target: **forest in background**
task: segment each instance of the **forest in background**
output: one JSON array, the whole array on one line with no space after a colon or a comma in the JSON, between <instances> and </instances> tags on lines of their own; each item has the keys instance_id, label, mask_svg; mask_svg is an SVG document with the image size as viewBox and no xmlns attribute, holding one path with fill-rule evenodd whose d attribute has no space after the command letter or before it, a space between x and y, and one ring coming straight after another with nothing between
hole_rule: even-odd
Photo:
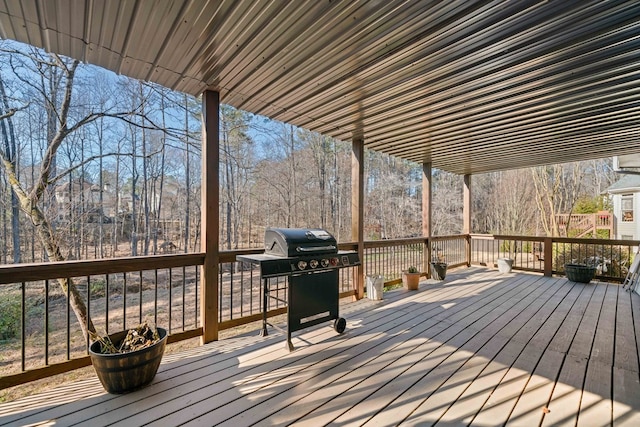
<instances>
[{"instance_id":1,"label":"forest in background","mask_svg":"<svg viewBox=\"0 0 640 427\"><path fill-rule=\"evenodd\" d=\"M138 81L14 42L0 41L0 256L0 264L71 259L85 259L200 251L200 129L200 99L148 83ZM222 105L220 112L220 243L223 250L261 246L266 226L327 228L340 241L350 241L351 144ZM592 161L484 174L472 176L473 232L528 235L561 235L554 218L558 214L594 212L609 209L605 189L617 179L609 158ZM365 154L365 240L419 236L421 232L421 165L367 150ZM433 169L433 235L460 234L462 230L462 176Z\"/></svg>"}]
</instances>

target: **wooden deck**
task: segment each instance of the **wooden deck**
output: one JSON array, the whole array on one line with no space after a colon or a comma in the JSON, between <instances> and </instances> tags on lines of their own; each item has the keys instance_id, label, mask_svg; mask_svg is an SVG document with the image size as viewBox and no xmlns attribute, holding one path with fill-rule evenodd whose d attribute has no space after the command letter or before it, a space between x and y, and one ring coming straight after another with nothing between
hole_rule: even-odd
<instances>
[{"instance_id":1,"label":"wooden deck","mask_svg":"<svg viewBox=\"0 0 640 427\"><path fill-rule=\"evenodd\" d=\"M0 425L126 425L224 425L236 427L250 425L278 426L291 424L304 426L339 425L474 425L571 426L640 425L640 384L638 355L640 346L640 296L623 291L620 286L605 283L577 284L565 279L518 273L503 275L491 270L471 268L451 272L444 282L423 281L419 291L397 291L386 293L384 302L364 300L343 305L340 314L348 320L347 331L339 336L326 324L294 334L295 352L287 352L282 334L275 332L267 337L247 336L223 341L165 357L153 384L143 390L120 396L106 394L95 378L67 385L47 393L0 405Z\"/></svg>"}]
</instances>

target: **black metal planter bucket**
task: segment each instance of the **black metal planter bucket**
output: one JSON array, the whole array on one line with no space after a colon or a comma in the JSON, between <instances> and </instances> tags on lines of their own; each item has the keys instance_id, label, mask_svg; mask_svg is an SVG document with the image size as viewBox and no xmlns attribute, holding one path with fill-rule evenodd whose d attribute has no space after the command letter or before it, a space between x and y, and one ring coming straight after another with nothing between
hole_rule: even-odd
<instances>
[{"instance_id":1,"label":"black metal planter bucket","mask_svg":"<svg viewBox=\"0 0 640 427\"><path fill-rule=\"evenodd\" d=\"M130 392L148 385L154 378L158 369L166 346L167 336L166 330L162 328L156 328L161 339L156 343L146 348L126 353L112 354L100 354L100 342L94 342L89 349L91 360L100 381L107 392L115 394L120 394ZM112 342L116 345L125 338L127 330L110 335Z\"/></svg>"},{"instance_id":2,"label":"black metal planter bucket","mask_svg":"<svg viewBox=\"0 0 640 427\"><path fill-rule=\"evenodd\" d=\"M432 262L430 263L431 267L431 275L433 279L438 280L444 280L446 276L447 269L447 265L446 263L438 262Z\"/></svg>"}]
</instances>

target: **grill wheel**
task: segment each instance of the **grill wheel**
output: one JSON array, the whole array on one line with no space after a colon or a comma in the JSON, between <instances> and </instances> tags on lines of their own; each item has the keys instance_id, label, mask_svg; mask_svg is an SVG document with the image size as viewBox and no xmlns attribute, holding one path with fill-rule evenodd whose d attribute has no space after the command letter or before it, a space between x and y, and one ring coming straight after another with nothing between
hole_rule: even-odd
<instances>
[{"instance_id":1,"label":"grill wheel","mask_svg":"<svg viewBox=\"0 0 640 427\"><path fill-rule=\"evenodd\" d=\"M334 322L334 328L337 333L341 334L345 331L346 327L346 319L339 317Z\"/></svg>"}]
</instances>

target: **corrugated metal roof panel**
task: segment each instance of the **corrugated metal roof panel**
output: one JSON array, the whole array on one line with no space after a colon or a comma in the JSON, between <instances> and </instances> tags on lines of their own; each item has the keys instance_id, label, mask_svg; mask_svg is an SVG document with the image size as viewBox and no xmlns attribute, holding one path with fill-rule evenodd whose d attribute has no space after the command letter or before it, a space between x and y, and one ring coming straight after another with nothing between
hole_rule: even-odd
<instances>
[{"instance_id":1,"label":"corrugated metal roof panel","mask_svg":"<svg viewBox=\"0 0 640 427\"><path fill-rule=\"evenodd\" d=\"M197 94L206 88L219 91L223 102L345 140L362 136L367 147L458 173L471 173L607 156L619 153L638 152L640 89L640 2L628 0L547 1L543 0L500 1L456 0L446 2L418 0L391 1L365 0L343 2L310 0L184 0L162 1L136 0L85 1L77 0L5 0L0 3L0 35L36 45L135 77L151 80L171 88Z\"/></svg>"}]
</instances>

